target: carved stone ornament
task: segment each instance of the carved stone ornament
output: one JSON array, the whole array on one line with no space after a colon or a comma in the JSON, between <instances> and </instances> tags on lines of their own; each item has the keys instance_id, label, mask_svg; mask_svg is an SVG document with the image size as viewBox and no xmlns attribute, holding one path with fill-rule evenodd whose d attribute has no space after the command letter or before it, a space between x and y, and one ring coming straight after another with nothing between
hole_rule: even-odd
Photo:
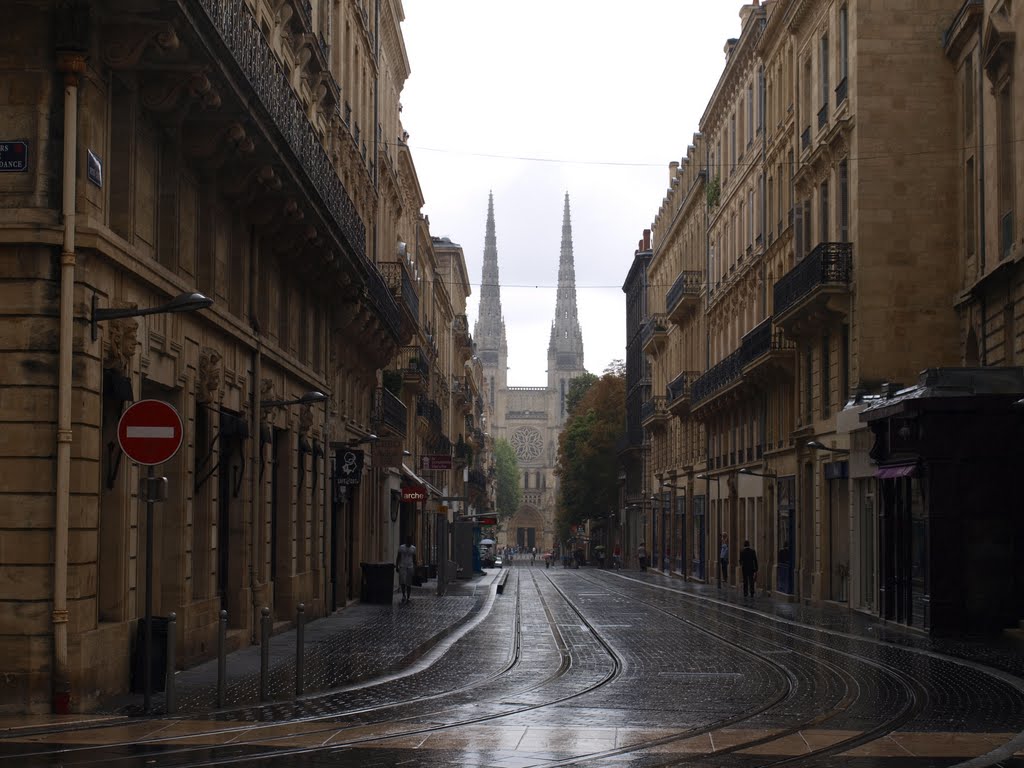
<instances>
[{"instance_id":1,"label":"carved stone ornament","mask_svg":"<svg viewBox=\"0 0 1024 768\"><path fill-rule=\"evenodd\" d=\"M299 426L298 430L300 435L308 435L312 427L314 419L313 416L312 404L307 403L302 405L299 410Z\"/></svg>"},{"instance_id":2,"label":"carved stone ornament","mask_svg":"<svg viewBox=\"0 0 1024 768\"><path fill-rule=\"evenodd\" d=\"M128 375L131 371L131 363L138 345L138 321L133 318L120 318L105 322L108 345L105 349L104 368L115 370L123 375ZM112 309L137 309L137 303L118 301L112 301L110 305Z\"/></svg>"},{"instance_id":3,"label":"carved stone ornament","mask_svg":"<svg viewBox=\"0 0 1024 768\"><path fill-rule=\"evenodd\" d=\"M219 351L209 347L204 347L200 352L196 397L198 402L209 404L219 403L223 395L221 387L222 377L221 365L222 357Z\"/></svg>"}]
</instances>

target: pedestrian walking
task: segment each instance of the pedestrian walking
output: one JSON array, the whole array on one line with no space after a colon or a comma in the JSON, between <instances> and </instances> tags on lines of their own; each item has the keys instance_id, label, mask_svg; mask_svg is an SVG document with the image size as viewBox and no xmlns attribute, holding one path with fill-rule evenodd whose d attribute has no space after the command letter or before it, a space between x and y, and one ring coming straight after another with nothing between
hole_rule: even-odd
<instances>
[{"instance_id":1,"label":"pedestrian walking","mask_svg":"<svg viewBox=\"0 0 1024 768\"><path fill-rule=\"evenodd\" d=\"M728 583L729 552L728 534L722 533L719 553L720 573L720 580Z\"/></svg>"},{"instance_id":2,"label":"pedestrian walking","mask_svg":"<svg viewBox=\"0 0 1024 768\"><path fill-rule=\"evenodd\" d=\"M756 552L750 545L749 540L745 540L743 549L741 551L739 557L742 572L743 586L743 595L752 597L756 596L756 588L755 583L758 570L758 562Z\"/></svg>"},{"instance_id":3,"label":"pedestrian walking","mask_svg":"<svg viewBox=\"0 0 1024 768\"><path fill-rule=\"evenodd\" d=\"M531 551L531 567L534 565L536 557L536 549L534 546Z\"/></svg>"},{"instance_id":4,"label":"pedestrian walking","mask_svg":"<svg viewBox=\"0 0 1024 768\"><path fill-rule=\"evenodd\" d=\"M639 566L641 571L646 571L647 567L647 552L645 542L640 542L637 551L637 555Z\"/></svg>"},{"instance_id":5,"label":"pedestrian walking","mask_svg":"<svg viewBox=\"0 0 1024 768\"><path fill-rule=\"evenodd\" d=\"M616 544L613 550L612 565L615 570L621 569L622 564L621 551L620 545Z\"/></svg>"},{"instance_id":6,"label":"pedestrian walking","mask_svg":"<svg viewBox=\"0 0 1024 768\"><path fill-rule=\"evenodd\" d=\"M411 589L414 577L416 548L413 544L413 538L410 534L406 539L406 543L399 546L395 566L398 572L402 597L401 604L411 603Z\"/></svg>"}]
</instances>

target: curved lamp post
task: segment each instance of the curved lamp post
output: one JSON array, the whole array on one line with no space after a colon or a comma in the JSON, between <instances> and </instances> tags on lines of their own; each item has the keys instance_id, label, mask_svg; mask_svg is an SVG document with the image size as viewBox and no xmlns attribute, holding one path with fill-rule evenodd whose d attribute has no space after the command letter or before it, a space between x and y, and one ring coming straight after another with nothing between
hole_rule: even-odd
<instances>
[{"instance_id":1,"label":"curved lamp post","mask_svg":"<svg viewBox=\"0 0 1024 768\"><path fill-rule=\"evenodd\" d=\"M97 323L108 320L157 314L189 312L208 308L213 305L214 300L198 292L179 294L165 304L149 308L106 308L102 309L97 307L97 294L92 295L90 324L92 341L96 341L98 337Z\"/></svg>"}]
</instances>

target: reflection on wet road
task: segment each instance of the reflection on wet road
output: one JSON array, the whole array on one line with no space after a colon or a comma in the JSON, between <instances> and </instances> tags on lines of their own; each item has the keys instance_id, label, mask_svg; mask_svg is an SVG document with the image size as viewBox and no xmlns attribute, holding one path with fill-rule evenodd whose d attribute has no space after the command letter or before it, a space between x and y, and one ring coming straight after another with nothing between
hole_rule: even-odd
<instances>
[{"instance_id":1,"label":"reflection on wet road","mask_svg":"<svg viewBox=\"0 0 1024 768\"><path fill-rule=\"evenodd\" d=\"M1024 765L1024 685L1012 660L995 666L949 656L950 647L918 637L889 637L865 621L841 621L765 601L746 601L644 572L513 568L503 595L480 602L480 615L422 654L408 654L403 670L299 700L162 719L128 719L28 731L9 730L0 743L0 766L189 766L212 765L322 766L670 766L883 766ZM409 611L432 611L430 599L412 605Z\"/></svg>"}]
</instances>

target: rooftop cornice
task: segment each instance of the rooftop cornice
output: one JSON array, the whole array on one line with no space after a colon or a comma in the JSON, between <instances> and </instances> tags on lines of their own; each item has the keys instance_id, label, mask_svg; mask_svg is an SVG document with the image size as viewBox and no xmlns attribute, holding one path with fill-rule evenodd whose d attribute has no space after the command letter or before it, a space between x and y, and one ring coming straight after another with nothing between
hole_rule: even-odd
<instances>
[{"instance_id":1,"label":"rooftop cornice","mask_svg":"<svg viewBox=\"0 0 1024 768\"><path fill-rule=\"evenodd\" d=\"M699 122L700 133L707 133L706 125L715 124L720 109L726 104L731 105L742 76L746 74L748 67L756 63L758 50L757 43L763 34L765 23L765 8L760 6L751 12L746 21L736 44L728 58L722 74ZM728 97L722 98L728 92Z\"/></svg>"}]
</instances>

